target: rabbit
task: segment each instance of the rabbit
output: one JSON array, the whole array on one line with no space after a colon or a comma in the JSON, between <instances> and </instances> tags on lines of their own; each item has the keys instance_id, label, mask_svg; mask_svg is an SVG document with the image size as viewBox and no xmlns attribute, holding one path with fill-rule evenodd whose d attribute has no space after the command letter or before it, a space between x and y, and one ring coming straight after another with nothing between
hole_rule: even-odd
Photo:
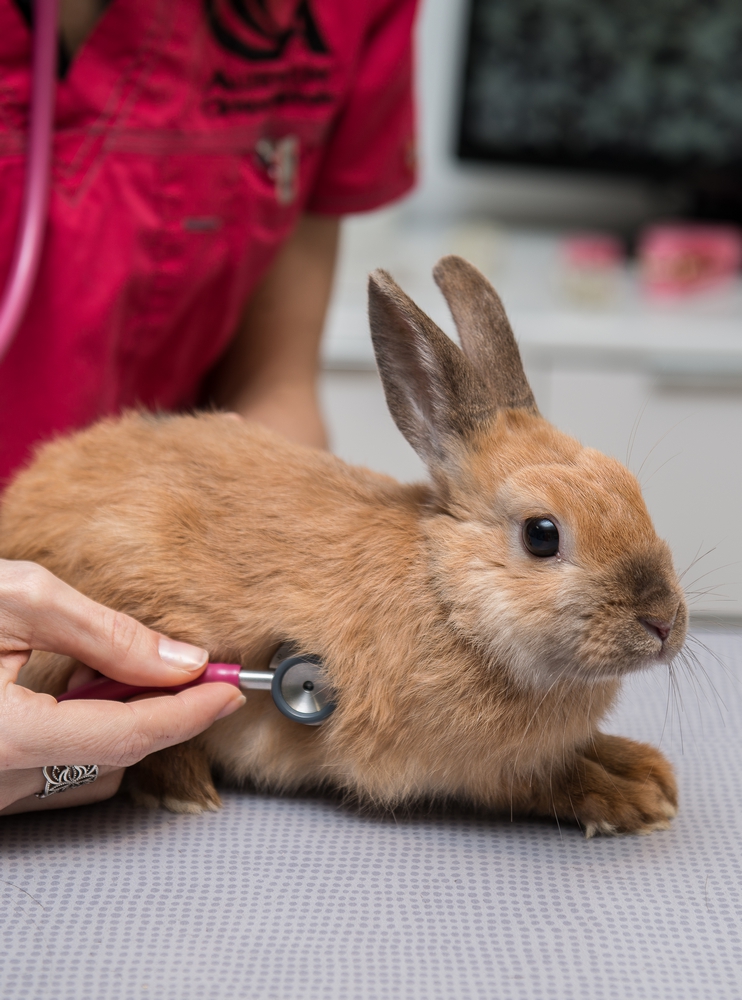
<instances>
[{"instance_id":1,"label":"rabbit","mask_svg":"<svg viewBox=\"0 0 742 1000\"><path fill-rule=\"evenodd\" d=\"M555 818L579 825L586 835L648 832L667 828L678 807L673 768L657 749L599 729L627 673L670 664L685 643L687 609L667 544L657 537L634 476L623 465L561 433L539 415L501 299L483 276L460 257L439 260L433 274L453 314L462 347L446 336L381 269L369 278L369 314L374 347L389 409L398 427L427 465L431 481L406 485L225 414L158 415L135 411L47 444L7 489L0 513L0 556L37 561L97 601L126 612L158 631L208 649L210 658L263 669L283 640L321 657L338 699L335 713L320 727L302 726L280 715L268 692L250 692L245 706L189 743L153 754L127 772L128 791L140 804L196 813L221 805L213 779L285 793L324 788L385 811L431 801L461 802L489 813ZM22 679L27 686L58 695L76 665L61 657L34 653Z\"/></svg>"}]
</instances>

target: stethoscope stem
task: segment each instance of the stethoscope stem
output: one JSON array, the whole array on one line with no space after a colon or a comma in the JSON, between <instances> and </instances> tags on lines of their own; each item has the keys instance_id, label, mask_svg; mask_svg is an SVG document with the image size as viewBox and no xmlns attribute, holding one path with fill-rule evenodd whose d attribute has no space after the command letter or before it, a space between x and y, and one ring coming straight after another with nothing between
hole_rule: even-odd
<instances>
[{"instance_id":1,"label":"stethoscope stem","mask_svg":"<svg viewBox=\"0 0 742 1000\"><path fill-rule=\"evenodd\" d=\"M271 690L274 677L274 671L267 671L245 670L241 669L238 676L239 686L241 690Z\"/></svg>"},{"instance_id":2,"label":"stethoscope stem","mask_svg":"<svg viewBox=\"0 0 742 1000\"><path fill-rule=\"evenodd\" d=\"M11 266L0 305L0 361L4 357L23 319L35 281L41 256L49 197L53 135L57 58L58 0L34 0L34 23L30 121L27 141L25 181L21 214Z\"/></svg>"}]
</instances>

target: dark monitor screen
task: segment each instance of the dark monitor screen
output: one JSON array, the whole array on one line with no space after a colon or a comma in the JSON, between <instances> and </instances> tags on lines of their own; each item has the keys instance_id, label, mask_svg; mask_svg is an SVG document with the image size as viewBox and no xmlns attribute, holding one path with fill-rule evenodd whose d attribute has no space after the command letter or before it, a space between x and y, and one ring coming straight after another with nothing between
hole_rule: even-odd
<instances>
[{"instance_id":1,"label":"dark monitor screen","mask_svg":"<svg viewBox=\"0 0 742 1000\"><path fill-rule=\"evenodd\" d=\"M710 169L726 176L742 168L742 0L472 0L458 152L465 159L571 167L654 176L683 176Z\"/></svg>"}]
</instances>

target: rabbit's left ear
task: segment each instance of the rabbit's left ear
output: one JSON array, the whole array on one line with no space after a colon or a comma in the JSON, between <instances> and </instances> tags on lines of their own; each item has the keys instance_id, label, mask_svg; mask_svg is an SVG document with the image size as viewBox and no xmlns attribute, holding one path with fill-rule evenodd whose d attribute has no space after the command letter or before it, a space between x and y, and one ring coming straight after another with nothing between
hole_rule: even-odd
<instances>
[{"instance_id":1,"label":"rabbit's left ear","mask_svg":"<svg viewBox=\"0 0 742 1000\"><path fill-rule=\"evenodd\" d=\"M521 408L538 414L534 397L525 375L519 350L500 298L485 277L471 264L462 258L451 255L441 259L434 268L433 275L448 304L456 325L464 352L484 378L498 407Z\"/></svg>"},{"instance_id":2,"label":"rabbit's left ear","mask_svg":"<svg viewBox=\"0 0 742 1000\"><path fill-rule=\"evenodd\" d=\"M377 270L369 278L369 319L377 362L389 409L398 427L432 472L446 470L451 473L459 461L462 447L471 435L494 418L497 409L485 381L461 350L399 287L385 271Z\"/></svg>"}]
</instances>

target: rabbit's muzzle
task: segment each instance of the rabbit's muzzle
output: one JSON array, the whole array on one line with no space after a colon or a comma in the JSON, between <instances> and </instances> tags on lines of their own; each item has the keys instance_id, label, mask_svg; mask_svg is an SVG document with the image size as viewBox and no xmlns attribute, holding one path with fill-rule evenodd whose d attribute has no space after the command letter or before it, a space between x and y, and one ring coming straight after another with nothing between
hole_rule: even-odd
<instances>
[{"instance_id":1,"label":"rabbit's muzzle","mask_svg":"<svg viewBox=\"0 0 742 1000\"><path fill-rule=\"evenodd\" d=\"M634 555L612 565L602 578L591 580L593 594L583 618L577 660L582 674L596 678L617 677L662 663L670 663L683 647L687 630L688 614L684 596L675 575L669 553L662 542L652 550L640 555Z\"/></svg>"}]
</instances>

